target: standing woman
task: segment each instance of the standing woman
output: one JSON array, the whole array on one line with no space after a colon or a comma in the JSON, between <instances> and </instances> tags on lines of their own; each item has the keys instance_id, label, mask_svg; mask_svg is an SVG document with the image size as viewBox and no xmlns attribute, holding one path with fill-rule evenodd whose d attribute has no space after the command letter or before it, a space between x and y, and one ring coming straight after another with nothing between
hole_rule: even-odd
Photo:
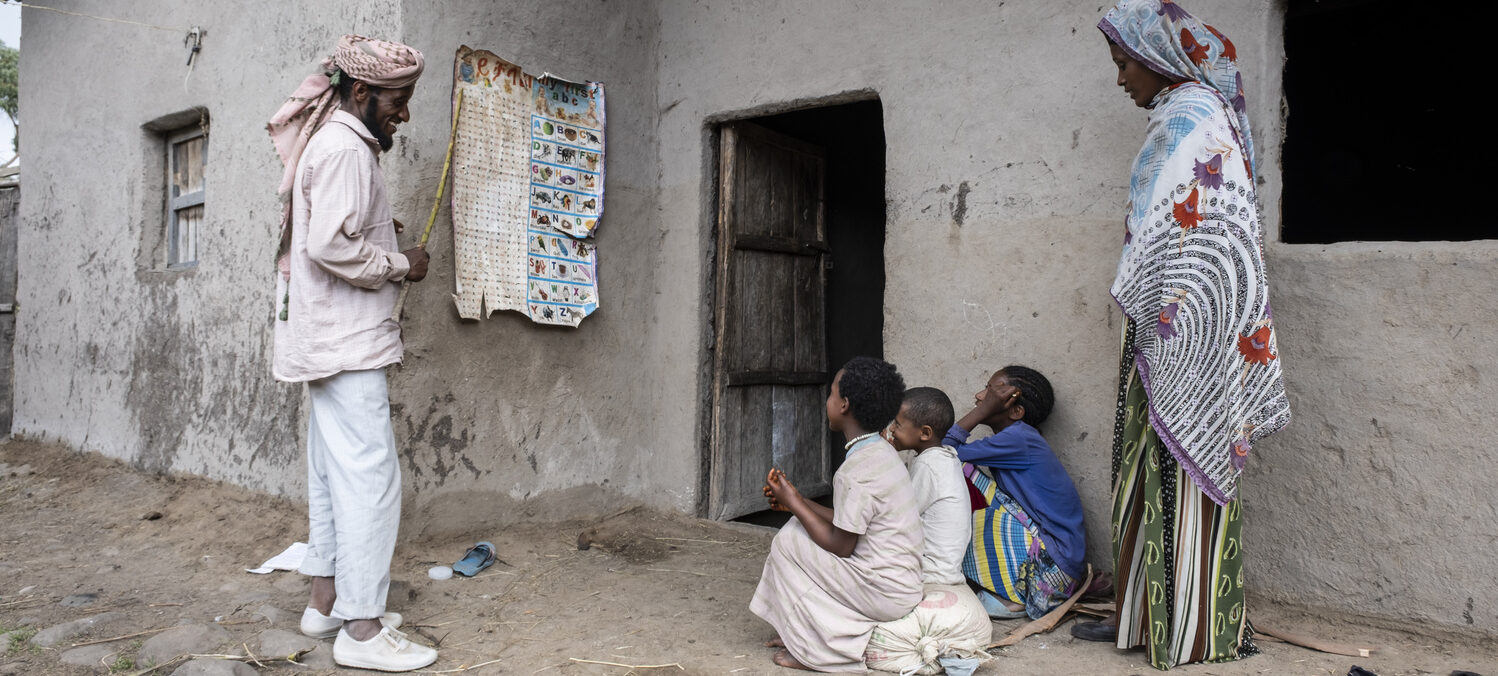
<instances>
[{"instance_id":1,"label":"standing woman","mask_svg":"<svg viewBox=\"0 0 1498 676\"><path fill-rule=\"evenodd\" d=\"M1290 420L1269 301L1255 184L1253 146L1235 48L1226 37L1169 0L1123 0L1099 22L1118 70L1118 83L1136 105L1150 110L1145 142L1133 163L1124 244L1112 293L1126 315L1112 465L1115 579L1118 605L1117 627L1079 627L1077 633L1115 642L1120 649L1146 645L1152 666L1163 670L1182 663L1227 661L1256 653L1244 607L1239 476L1253 443L1283 427Z\"/></svg>"}]
</instances>

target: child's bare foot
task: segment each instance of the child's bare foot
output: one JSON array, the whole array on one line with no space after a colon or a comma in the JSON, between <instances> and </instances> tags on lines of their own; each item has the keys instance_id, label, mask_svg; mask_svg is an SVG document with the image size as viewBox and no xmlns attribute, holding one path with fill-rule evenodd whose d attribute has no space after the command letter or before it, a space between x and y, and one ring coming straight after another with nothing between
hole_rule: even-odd
<instances>
[{"instance_id":1,"label":"child's bare foot","mask_svg":"<svg viewBox=\"0 0 1498 676\"><path fill-rule=\"evenodd\" d=\"M772 657L772 661L777 665L782 667L810 671L812 670L795 659L787 650L782 648Z\"/></svg>"},{"instance_id":2,"label":"child's bare foot","mask_svg":"<svg viewBox=\"0 0 1498 676\"><path fill-rule=\"evenodd\" d=\"M781 638L777 636L775 638L765 642L764 645L771 648L784 648L785 644Z\"/></svg>"}]
</instances>

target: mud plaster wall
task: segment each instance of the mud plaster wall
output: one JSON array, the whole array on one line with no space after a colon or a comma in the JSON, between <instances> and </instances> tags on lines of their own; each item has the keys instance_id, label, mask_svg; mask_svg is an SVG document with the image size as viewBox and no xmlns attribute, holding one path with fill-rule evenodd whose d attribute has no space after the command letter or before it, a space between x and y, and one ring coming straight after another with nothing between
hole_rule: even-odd
<instances>
[{"instance_id":1,"label":"mud plaster wall","mask_svg":"<svg viewBox=\"0 0 1498 676\"><path fill-rule=\"evenodd\" d=\"M471 528L538 514L558 516L610 508L623 492L660 507L692 510L696 472L691 419L687 399L673 401L653 364L662 350L655 306L682 298L660 294L658 238L663 228L653 214L654 13L643 3L558 2L519 8L484 2L409 2L365 0L277 7L176 2L126 8L109 3L65 3L68 10L164 25L202 25L208 32L203 52L187 82L180 34L27 10L26 109L38 112L28 132L28 176L37 177L37 195L23 204L21 250L43 252L20 263L22 307L15 433L132 461L145 469L198 473L293 497L303 495L304 388L272 381L269 367L273 305L270 271L279 212L274 192L280 169L263 123L344 32L393 37L424 50L428 65L396 147L382 159L397 216L414 227L403 240L413 244L430 207L447 139L452 55L461 42L494 50L532 69L609 84L610 130L607 221L601 234L604 308L576 330L540 328L511 314L463 324L451 307L450 227L445 208L433 244L433 276L413 289L408 305L406 365L390 374L392 408L405 473L408 524ZM164 269L161 140L140 125L194 107L206 107L211 121L201 262L187 272ZM656 450L680 438L672 456ZM78 50L79 44L108 45L108 50Z\"/></svg>"},{"instance_id":2,"label":"mud plaster wall","mask_svg":"<svg viewBox=\"0 0 1498 676\"><path fill-rule=\"evenodd\" d=\"M206 27L211 37L189 78L181 33L24 9L26 32L38 37L22 63L23 105L33 113L27 173L37 179L38 191L23 201L19 249L33 254L20 260L16 384L15 432L133 461L146 469L197 472L274 492L296 491L302 474L298 441L300 390L272 382L268 368L271 310L269 274L278 217L273 195L277 164L263 131L264 120L285 97L294 74L303 73L347 23L369 32L385 32L393 25L392 2L303 3L273 13L256 4L210 5L181 2L131 6L129 19L157 25ZM161 137L141 125L197 106L208 110L207 221L200 235L200 265L189 270L167 271L163 237L164 147ZM70 11L114 17L127 8L108 2L65 3ZM173 124L198 124L199 116L189 113Z\"/></svg>"},{"instance_id":3,"label":"mud plaster wall","mask_svg":"<svg viewBox=\"0 0 1498 676\"><path fill-rule=\"evenodd\" d=\"M673 278L668 253L659 245L667 226L656 214L654 133L656 18L649 3L630 1L496 3L474 2L404 2L404 38L427 52L430 71L411 104L413 124L406 125L393 164L394 203L407 205L405 223L423 221L430 206L447 140L452 57L459 44L488 49L534 73L550 72L566 79L603 81L606 86L607 143L606 206L598 237L601 309L575 329L540 327L514 313L499 313L479 323L461 323L454 310L450 228L434 233L432 278L412 288L405 325L406 363L390 378L397 437L409 439L406 468L422 528L433 529L541 515L552 516L611 508L621 496L684 512L694 508L697 446L693 443L693 393L671 385L690 371L692 353L673 348L676 328L661 318L673 304L697 305L692 277ZM445 206L438 223L450 224Z\"/></svg>"},{"instance_id":4,"label":"mud plaster wall","mask_svg":"<svg viewBox=\"0 0 1498 676\"><path fill-rule=\"evenodd\" d=\"M145 468L195 472L294 497L302 493L301 389L273 383L268 375L276 163L262 122L344 30L398 36L426 51L431 64L395 150L384 160L399 217L421 223L440 168L448 112L446 64L460 41L494 50L530 68L609 83L609 209L600 239L604 308L576 331L541 329L508 314L466 325L450 309L451 261L438 230L432 279L414 288L407 322L408 364L391 375L393 411L407 479L407 530L475 530L512 519L605 509L625 498L690 512L698 505L700 372L708 361L701 298L710 246L712 122L876 93L883 101L887 142L886 351L912 382L940 386L964 403L990 369L1012 361L1037 366L1053 377L1061 403L1045 430L1085 496L1093 563L1107 566L1108 461L1119 315L1105 292L1113 272L1129 163L1140 142L1145 116L1121 95L1095 25L1102 3L950 2L938 12L901 3L560 2L543 6L369 0L276 8L162 3L129 9L134 20L210 29L202 59L184 88L180 36L28 10L22 94L28 117L27 195L22 208L15 431L134 461ZM1280 15L1273 5L1211 1L1189 5L1235 39L1244 58L1264 174L1270 265L1296 422L1257 448L1245 485L1249 585L1259 595L1498 632L1498 592L1479 568L1493 544L1495 477L1481 431L1498 410L1492 357L1493 243L1288 246L1277 243ZM161 272L160 157L141 123L199 105L213 118L202 263L190 273ZM115 4L79 1L65 8L110 16ZM575 33L599 38L569 53L558 42Z\"/></svg>"},{"instance_id":5,"label":"mud plaster wall","mask_svg":"<svg viewBox=\"0 0 1498 676\"><path fill-rule=\"evenodd\" d=\"M992 369L1008 363L1028 363L1051 376L1060 404L1044 429L1084 495L1092 563L1109 567L1109 471L1120 315L1107 293L1116 263L1130 162L1143 139L1145 114L1122 95L1097 24L1105 2L1000 3L975 1L944 3L939 12L913 3L678 2L661 4L660 93L661 214L672 227L667 240L701 238L711 225L711 152L704 130L714 121L876 93L883 103L887 144L886 357L900 366L909 383L939 386L965 405ZM1245 482L1248 585L1260 596L1498 632L1498 595L1481 564L1495 539L1493 453L1482 445L1481 422L1497 412L1492 328L1477 319L1494 316L1493 243L1290 246L1277 243L1283 13L1273 4L1217 1L1187 4L1233 38L1243 59L1263 174L1274 301L1296 420L1286 431L1258 445Z\"/></svg>"}]
</instances>

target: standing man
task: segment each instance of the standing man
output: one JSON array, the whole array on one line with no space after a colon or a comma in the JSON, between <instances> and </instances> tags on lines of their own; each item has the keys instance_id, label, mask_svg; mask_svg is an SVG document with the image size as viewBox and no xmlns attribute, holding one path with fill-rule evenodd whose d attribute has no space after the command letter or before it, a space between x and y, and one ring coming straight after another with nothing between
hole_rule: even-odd
<instances>
[{"instance_id":1,"label":"standing man","mask_svg":"<svg viewBox=\"0 0 1498 676\"><path fill-rule=\"evenodd\" d=\"M273 374L278 381L306 383L310 399L308 441L309 548L299 571L312 577L311 597L301 622L302 633L319 638L335 637L333 660L343 666L392 671L416 670L435 662L437 651L409 641L397 628L402 617L385 611L390 566L400 517L400 472L389 412L385 367L403 360L400 326L392 316L401 280L420 281L427 273L428 255L421 247L400 252L377 153L391 148L397 125L410 120L407 105L424 64L422 53L406 45L345 34L320 73L308 77L267 126L285 167L280 193L285 204L278 264Z\"/></svg>"}]
</instances>

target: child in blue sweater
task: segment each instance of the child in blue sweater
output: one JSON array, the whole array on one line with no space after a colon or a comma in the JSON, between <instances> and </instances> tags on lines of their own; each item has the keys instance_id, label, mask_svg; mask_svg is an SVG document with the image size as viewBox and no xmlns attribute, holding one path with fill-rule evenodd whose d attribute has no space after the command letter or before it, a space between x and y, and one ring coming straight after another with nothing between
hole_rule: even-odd
<instances>
[{"instance_id":1,"label":"child in blue sweater","mask_svg":"<svg viewBox=\"0 0 1498 676\"><path fill-rule=\"evenodd\" d=\"M970 481L987 498L988 508L974 512L973 543L963 563L965 576L982 588L978 596L994 618L1039 617L1066 600L1074 591L1085 570L1085 535L1081 502L1073 482L1037 428L1050 414L1054 400L1052 387L1043 375L1027 367L1010 365L996 372L976 395L974 407L951 427L943 443L955 448ZM994 434L969 442L971 431L980 424L989 425Z\"/></svg>"}]
</instances>

